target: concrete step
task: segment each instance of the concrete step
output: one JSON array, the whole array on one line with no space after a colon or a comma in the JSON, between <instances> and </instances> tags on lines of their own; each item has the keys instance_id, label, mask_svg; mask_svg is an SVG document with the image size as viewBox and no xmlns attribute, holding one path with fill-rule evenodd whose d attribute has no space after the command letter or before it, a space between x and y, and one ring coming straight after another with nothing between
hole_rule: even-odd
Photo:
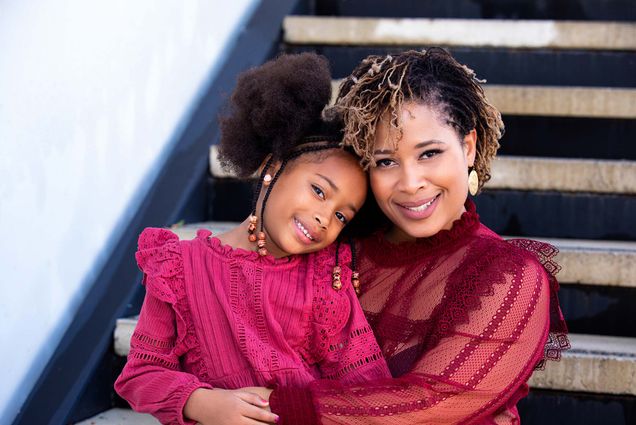
<instances>
[{"instance_id":1,"label":"concrete step","mask_svg":"<svg viewBox=\"0 0 636 425\"><path fill-rule=\"evenodd\" d=\"M529 382L531 387L535 388L595 393L636 395L636 339L632 338L571 334L569 339L573 348L565 352L560 362L548 362L544 371L535 371Z\"/></svg>"},{"instance_id":2,"label":"concrete step","mask_svg":"<svg viewBox=\"0 0 636 425\"><path fill-rule=\"evenodd\" d=\"M526 86L498 85L486 85L485 89L487 96L493 104L499 108L503 115L548 116L595 118L611 118L632 119L636 118L636 89L610 88Z\"/></svg>"},{"instance_id":3,"label":"concrete step","mask_svg":"<svg viewBox=\"0 0 636 425\"><path fill-rule=\"evenodd\" d=\"M589 284L607 286L615 286L629 288L636 288L636 242L618 241L596 241L568 239L538 238L540 240L556 246L559 250L556 260L562 268L557 277L562 284Z\"/></svg>"},{"instance_id":4,"label":"concrete step","mask_svg":"<svg viewBox=\"0 0 636 425\"><path fill-rule=\"evenodd\" d=\"M160 425L160 423L157 419L150 415L135 412L130 409L114 408L77 423L75 425Z\"/></svg>"},{"instance_id":5,"label":"concrete step","mask_svg":"<svg viewBox=\"0 0 636 425\"><path fill-rule=\"evenodd\" d=\"M502 85L489 84L484 86L487 97L500 111L504 115L573 117L588 118L605 118L636 119L636 89L627 88L589 87L565 87ZM341 80L336 80L332 83L333 101L336 98Z\"/></svg>"},{"instance_id":6,"label":"concrete step","mask_svg":"<svg viewBox=\"0 0 636 425\"><path fill-rule=\"evenodd\" d=\"M597 193L636 194L636 161L622 161L544 158L511 156L498 156L493 163L491 174L492 178L486 185L486 189L499 189Z\"/></svg>"},{"instance_id":7,"label":"concrete step","mask_svg":"<svg viewBox=\"0 0 636 425\"><path fill-rule=\"evenodd\" d=\"M511 156L500 156L493 162L492 173L492 178L486 185L486 189L503 189L522 190L597 193L632 194L636 193L636 161L589 160L581 159L561 159ZM210 174L217 178L232 178L236 176L222 168L218 159L218 148L215 144L210 150Z\"/></svg>"},{"instance_id":8,"label":"concrete step","mask_svg":"<svg viewBox=\"0 0 636 425\"><path fill-rule=\"evenodd\" d=\"M289 16L283 21L284 41L291 44L344 45L428 45L541 49L624 50L636 50L636 23L559 21L543 20L416 19L357 18L339 17Z\"/></svg>"},{"instance_id":9,"label":"concrete step","mask_svg":"<svg viewBox=\"0 0 636 425\"><path fill-rule=\"evenodd\" d=\"M380 0L332 0L316 2L315 14L323 16L346 16L357 17L361 16L376 17L407 17L488 19L496 18L505 19L531 19L580 20L605 21L609 20L636 21L636 9L629 0L564 0L546 3L530 0L491 0L487 2L471 0L435 1L402 1Z\"/></svg>"},{"instance_id":10,"label":"concrete step","mask_svg":"<svg viewBox=\"0 0 636 425\"><path fill-rule=\"evenodd\" d=\"M570 334L570 341L573 349L564 352L560 362L548 362L544 371L536 371L533 375L530 382L532 387L547 389L570 391L579 391L608 394L625 394L636 395L636 338ZM114 334L115 348L115 354L125 357L129 351L130 339L137 321L137 318L123 318L118 320Z\"/></svg>"}]
</instances>

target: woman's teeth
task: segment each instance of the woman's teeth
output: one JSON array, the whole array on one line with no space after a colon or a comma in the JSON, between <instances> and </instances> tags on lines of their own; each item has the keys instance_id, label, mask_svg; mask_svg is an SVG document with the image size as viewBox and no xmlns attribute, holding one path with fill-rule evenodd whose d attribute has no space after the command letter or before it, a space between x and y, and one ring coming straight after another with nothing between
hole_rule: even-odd
<instances>
[{"instance_id":1,"label":"woman's teeth","mask_svg":"<svg viewBox=\"0 0 636 425\"><path fill-rule=\"evenodd\" d=\"M436 196L428 202L417 207L404 207L412 211L417 212L421 212L427 209L437 198L437 196Z\"/></svg>"},{"instance_id":2,"label":"woman's teeth","mask_svg":"<svg viewBox=\"0 0 636 425\"><path fill-rule=\"evenodd\" d=\"M295 220L295 222L297 226L303 233L306 237L312 241L314 240L314 239L304 226L297 220Z\"/></svg>"}]
</instances>

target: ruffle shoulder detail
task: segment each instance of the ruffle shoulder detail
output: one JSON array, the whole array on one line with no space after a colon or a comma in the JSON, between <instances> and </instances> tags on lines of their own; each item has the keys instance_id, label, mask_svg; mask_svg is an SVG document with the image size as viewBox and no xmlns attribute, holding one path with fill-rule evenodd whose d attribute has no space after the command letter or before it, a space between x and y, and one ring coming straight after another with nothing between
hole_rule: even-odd
<instances>
[{"instance_id":1,"label":"ruffle shoulder detail","mask_svg":"<svg viewBox=\"0 0 636 425\"><path fill-rule=\"evenodd\" d=\"M351 250L347 244L335 243L320 251L312 254L313 268L313 292L311 318L309 322L309 328L306 333L306 340L302 350L303 357L311 363L317 363L326 357L330 348L330 343L345 327L351 314L351 293L355 293L351 281L352 276L351 263ZM341 271L340 277L342 285L340 290L334 289L332 285L333 270L336 265L336 259Z\"/></svg>"},{"instance_id":2,"label":"ruffle shoulder detail","mask_svg":"<svg viewBox=\"0 0 636 425\"><path fill-rule=\"evenodd\" d=\"M146 287L146 291L160 300L170 304L175 313L177 336L174 349L177 356L181 356L186 352L190 352L194 368L193 373L209 383L209 376L206 368L202 360L202 355L196 335L185 288L184 263L182 249L182 244L188 242L180 242L178 236L169 230L157 228L147 228L140 234L136 259L139 267L144 273L143 283Z\"/></svg>"},{"instance_id":3,"label":"ruffle shoulder detail","mask_svg":"<svg viewBox=\"0 0 636 425\"><path fill-rule=\"evenodd\" d=\"M559 361L562 352L571 348L569 340L567 336L568 332L567 326L561 309L558 296L559 284L556 275L561 269L560 265L556 262L556 257L559 252L557 248L550 244L541 241L517 238L505 241L510 245L530 254L540 265L545 271L548 277L550 294L550 324L548 340L545 345L544 355L535 368L538 369L544 369L547 360Z\"/></svg>"},{"instance_id":4,"label":"ruffle shoulder detail","mask_svg":"<svg viewBox=\"0 0 636 425\"><path fill-rule=\"evenodd\" d=\"M156 228L147 228L141 234L138 241L138 250L135 255L138 266L144 274L143 283L146 287L147 291L162 301L175 305L184 294L184 284L183 261L178 235L168 230Z\"/></svg>"}]
</instances>

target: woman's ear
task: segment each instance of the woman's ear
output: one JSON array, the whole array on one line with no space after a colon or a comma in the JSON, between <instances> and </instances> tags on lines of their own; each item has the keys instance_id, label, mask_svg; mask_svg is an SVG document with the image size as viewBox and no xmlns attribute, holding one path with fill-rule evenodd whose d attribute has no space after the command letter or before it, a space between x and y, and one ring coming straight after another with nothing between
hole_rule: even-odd
<instances>
[{"instance_id":1,"label":"woman's ear","mask_svg":"<svg viewBox=\"0 0 636 425\"><path fill-rule=\"evenodd\" d=\"M467 163L470 167L474 166L475 159L476 155L477 134L475 129L473 129L464 137L463 141L464 147L464 151Z\"/></svg>"}]
</instances>

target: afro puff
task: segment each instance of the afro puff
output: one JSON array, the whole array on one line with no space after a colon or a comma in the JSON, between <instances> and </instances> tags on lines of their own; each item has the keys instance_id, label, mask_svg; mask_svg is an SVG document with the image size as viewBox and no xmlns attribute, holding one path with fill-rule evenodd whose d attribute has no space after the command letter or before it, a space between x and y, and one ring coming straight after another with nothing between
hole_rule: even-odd
<instances>
[{"instance_id":1,"label":"afro puff","mask_svg":"<svg viewBox=\"0 0 636 425\"><path fill-rule=\"evenodd\" d=\"M231 96L228 113L220 119L221 135L219 154L221 165L233 171L240 177L247 177L253 174L270 153L274 160L282 160L288 157L295 147L303 143L303 138L321 131L326 126L321 117L322 110L331 100L331 77L327 59L314 53L304 53L291 55L284 54L258 67L245 71L239 76L236 88Z\"/></svg>"}]
</instances>

